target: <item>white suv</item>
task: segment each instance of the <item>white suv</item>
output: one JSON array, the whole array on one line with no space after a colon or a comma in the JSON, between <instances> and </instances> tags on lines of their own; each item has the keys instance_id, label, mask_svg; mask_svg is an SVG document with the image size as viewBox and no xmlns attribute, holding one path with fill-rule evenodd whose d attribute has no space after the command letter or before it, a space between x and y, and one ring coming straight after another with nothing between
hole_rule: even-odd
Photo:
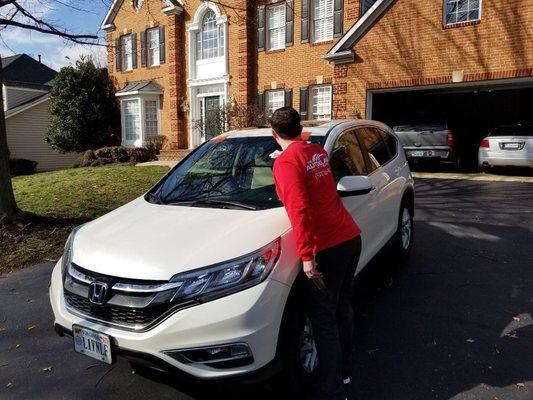
<instances>
[{"instance_id":1,"label":"white suv","mask_svg":"<svg viewBox=\"0 0 533 400\"><path fill-rule=\"evenodd\" d=\"M59 260L52 274L50 297L58 333L74 335L74 350L111 364L117 354L129 358L133 365L174 372L195 379L231 378L269 371L283 365L294 383L306 379L315 369L318 361L310 327L299 295L301 262L296 252L289 220L275 192L271 171L277 147L269 128L230 132L204 143L175 167L145 195L75 230L68 239L63 257ZM309 141L323 146L330 155L330 163L345 205L362 229L362 250L357 273L384 247L390 244L401 258L406 257L411 249L413 237L414 186L405 154L391 129L377 121L334 121L304 128Z\"/></svg>"}]
</instances>

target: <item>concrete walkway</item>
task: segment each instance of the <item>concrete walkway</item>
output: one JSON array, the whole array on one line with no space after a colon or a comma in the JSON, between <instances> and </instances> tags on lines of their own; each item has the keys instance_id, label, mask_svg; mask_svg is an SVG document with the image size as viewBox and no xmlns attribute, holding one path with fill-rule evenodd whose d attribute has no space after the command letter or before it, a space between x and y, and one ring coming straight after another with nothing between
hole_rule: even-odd
<instances>
[{"instance_id":1,"label":"concrete walkway","mask_svg":"<svg viewBox=\"0 0 533 400\"><path fill-rule=\"evenodd\" d=\"M150 166L166 166L170 168L174 167L178 162L179 161L148 161L150 162L137 163L136 165L137 167Z\"/></svg>"}]
</instances>

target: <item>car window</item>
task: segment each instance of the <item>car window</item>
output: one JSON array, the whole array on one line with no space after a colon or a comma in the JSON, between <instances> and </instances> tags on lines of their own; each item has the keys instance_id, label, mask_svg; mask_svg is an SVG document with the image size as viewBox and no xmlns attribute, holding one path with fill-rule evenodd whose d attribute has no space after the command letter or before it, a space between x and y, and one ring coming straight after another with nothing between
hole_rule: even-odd
<instances>
[{"instance_id":1,"label":"car window","mask_svg":"<svg viewBox=\"0 0 533 400\"><path fill-rule=\"evenodd\" d=\"M359 143L355 134L355 131L348 131L339 136L334 146L331 156L330 164L334 177L337 183L343 176L362 175L366 175L366 168L363 155L360 148Z\"/></svg>"},{"instance_id":2,"label":"car window","mask_svg":"<svg viewBox=\"0 0 533 400\"><path fill-rule=\"evenodd\" d=\"M380 129L379 131L382 137L385 142L386 146L388 149L392 159L393 158L397 155L397 147L396 138L389 133Z\"/></svg>"},{"instance_id":3,"label":"car window","mask_svg":"<svg viewBox=\"0 0 533 400\"><path fill-rule=\"evenodd\" d=\"M364 149L368 153L369 163L368 168L370 173L382 165L388 162L391 158L388 150L377 129L369 127L357 128L357 134Z\"/></svg>"},{"instance_id":4,"label":"car window","mask_svg":"<svg viewBox=\"0 0 533 400\"><path fill-rule=\"evenodd\" d=\"M487 136L533 136L533 126L528 126L519 125L515 126L502 126L498 127L491 133Z\"/></svg>"}]
</instances>

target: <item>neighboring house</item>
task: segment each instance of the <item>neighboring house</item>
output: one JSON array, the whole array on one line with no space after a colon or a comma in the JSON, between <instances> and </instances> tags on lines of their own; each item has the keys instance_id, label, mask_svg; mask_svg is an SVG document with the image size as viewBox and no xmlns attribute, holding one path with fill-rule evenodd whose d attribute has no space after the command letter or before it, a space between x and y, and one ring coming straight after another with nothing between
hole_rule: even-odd
<instances>
[{"instance_id":1,"label":"neighboring house","mask_svg":"<svg viewBox=\"0 0 533 400\"><path fill-rule=\"evenodd\" d=\"M2 58L3 74L3 83L2 92L6 122L7 139L11 158L19 158L32 160L37 162L37 171L44 171L72 167L76 157L76 154L62 154L52 151L45 140L49 122L49 114L48 109L50 85L57 72L29 56L25 54L21 54Z\"/></svg>"},{"instance_id":2,"label":"neighboring house","mask_svg":"<svg viewBox=\"0 0 533 400\"><path fill-rule=\"evenodd\" d=\"M152 134L165 134L173 148L194 148L205 139L205 133L197 130L194 123L224 103L257 104L268 115L280 106L291 105L300 111L305 119L323 120L359 116L380 119L392 125L403 119L416 119L419 112L442 114L442 118L487 124L528 118L533 101L533 2L529 0L492 1L482 0L306 0L264 1L228 0L223 3L173 0L115 0L102 25L111 46L108 54L109 72L121 99L123 143L139 147Z\"/></svg>"}]
</instances>

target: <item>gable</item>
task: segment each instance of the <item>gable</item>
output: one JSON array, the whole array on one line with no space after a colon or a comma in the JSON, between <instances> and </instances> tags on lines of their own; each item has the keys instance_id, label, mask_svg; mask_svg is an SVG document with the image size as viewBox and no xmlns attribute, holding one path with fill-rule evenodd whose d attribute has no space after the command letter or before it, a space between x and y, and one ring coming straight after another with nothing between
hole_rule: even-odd
<instances>
[{"instance_id":1,"label":"gable","mask_svg":"<svg viewBox=\"0 0 533 400\"><path fill-rule=\"evenodd\" d=\"M14 84L46 85L57 75L56 71L29 56L24 54L8 57L2 59L3 69L3 77L5 85Z\"/></svg>"},{"instance_id":2,"label":"gable","mask_svg":"<svg viewBox=\"0 0 533 400\"><path fill-rule=\"evenodd\" d=\"M124 0L114 0L103 21L101 25L101 28L106 31L113 31L115 28L114 21L120 9L123 5L125 3ZM161 0L162 6L162 12L168 15L179 13L183 10L183 0ZM135 7L138 8L142 7L144 2L150 1L149 0L145 0L143 1L137 1ZM130 1L126 2L127 6L131 7L132 6Z\"/></svg>"}]
</instances>

